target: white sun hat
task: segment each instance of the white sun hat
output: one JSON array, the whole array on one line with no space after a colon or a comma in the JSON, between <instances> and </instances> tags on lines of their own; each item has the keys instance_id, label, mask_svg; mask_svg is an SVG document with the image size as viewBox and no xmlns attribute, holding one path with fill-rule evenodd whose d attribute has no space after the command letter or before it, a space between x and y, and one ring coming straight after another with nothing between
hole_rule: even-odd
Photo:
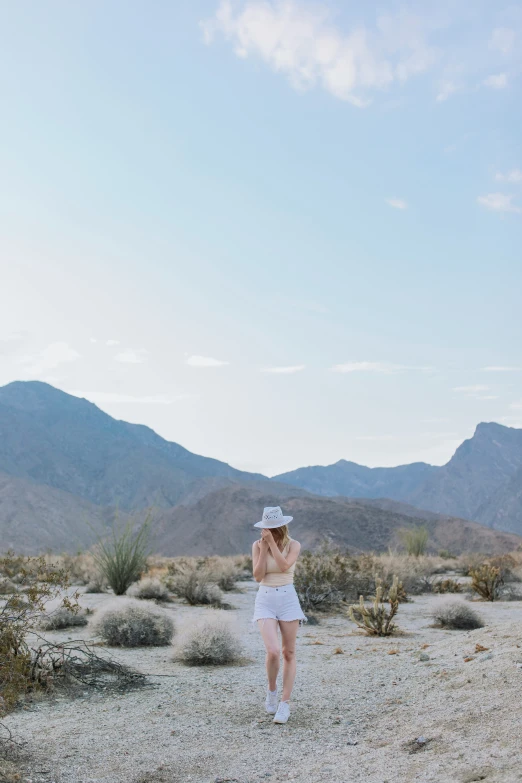
<instances>
[{"instance_id":1,"label":"white sun hat","mask_svg":"<svg viewBox=\"0 0 522 783\"><path fill-rule=\"evenodd\" d=\"M254 527L259 528L269 528L271 529L280 527L288 523L293 520L293 516L284 516L280 507L265 507L263 513L262 520L255 524Z\"/></svg>"}]
</instances>

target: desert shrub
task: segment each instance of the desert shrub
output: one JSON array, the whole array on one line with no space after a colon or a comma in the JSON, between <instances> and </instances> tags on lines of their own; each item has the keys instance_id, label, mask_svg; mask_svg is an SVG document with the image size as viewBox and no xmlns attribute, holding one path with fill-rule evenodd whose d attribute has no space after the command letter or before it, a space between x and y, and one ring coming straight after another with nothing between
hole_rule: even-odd
<instances>
[{"instance_id":1,"label":"desert shrub","mask_svg":"<svg viewBox=\"0 0 522 783\"><path fill-rule=\"evenodd\" d=\"M432 587L432 591L439 594L446 593L458 593L462 592L462 585L455 580L450 578L434 582Z\"/></svg>"},{"instance_id":2,"label":"desert shrub","mask_svg":"<svg viewBox=\"0 0 522 783\"><path fill-rule=\"evenodd\" d=\"M241 655L241 647L239 639L224 619L220 617L208 618L188 631L181 643L178 652L178 658L189 665L224 665L237 662Z\"/></svg>"},{"instance_id":3,"label":"desert shrub","mask_svg":"<svg viewBox=\"0 0 522 783\"><path fill-rule=\"evenodd\" d=\"M511 554L504 554L488 558L487 563L491 566L499 569L501 578L503 582L520 581L517 574L518 562Z\"/></svg>"},{"instance_id":4,"label":"desert shrub","mask_svg":"<svg viewBox=\"0 0 522 783\"><path fill-rule=\"evenodd\" d=\"M97 612L92 620L91 627L94 633L102 637L106 643L112 646L132 647L145 646L162 646L169 645L175 633L175 626L173 620L166 612L155 605L135 600L129 598L120 600Z\"/></svg>"},{"instance_id":5,"label":"desert shrub","mask_svg":"<svg viewBox=\"0 0 522 783\"><path fill-rule=\"evenodd\" d=\"M104 578L100 575L96 575L86 584L84 592L87 594L96 594L103 593L107 592L108 585Z\"/></svg>"},{"instance_id":6,"label":"desert shrub","mask_svg":"<svg viewBox=\"0 0 522 783\"><path fill-rule=\"evenodd\" d=\"M0 701L0 715L7 713L30 690L46 684L48 675L52 676L52 670L46 670L44 666L35 667L32 652L27 641L28 634L37 627L49 601L59 598L62 591L69 586L67 573L51 564L47 563L44 557L34 557L20 558L9 553L0 559L0 573L12 579L16 578L21 592L7 595L0 604L0 692L2 697ZM71 611L75 609L77 596L61 598L61 607Z\"/></svg>"},{"instance_id":7,"label":"desert shrub","mask_svg":"<svg viewBox=\"0 0 522 783\"><path fill-rule=\"evenodd\" d=\"M169 586L171 590L177 597L185 599L191 605L211 605L215 607L219 607L223 606L222 594L218 586L210 581L208 573L194 568L188 568L169 581Z\"/></svg>"},{"instance_id":8,"label":"desert shrub","mask_svg":"<svg viewBox=\"0 0 522 783\"><path fill-rule=\"evenodd\" d=\"M396 630L396 626L392 621L397 613L399 606L398 594L400 587L399 579L395 576L388 592L388 597L389 609L387 610L383 600L383 589L381 580L377 580L375 595L372 603L369 605L364 604L364 598L361 594L359 604L350 605L349 610L349 618L354 622L369 635L384 636L389 636Z\"/></svg>"},{"instance_id":9,"label":"desert shrub","mask_svg":"<svg viewBox=\"0 0 522 783\"><path fill-rule=\"evenodd\" d=\"M170 593L166 586L158 579L146 577L134 584L128 589L127 594L132 597L143 600L151 600L167 602L171 599Z\"/></svg>"},{"instance_id":10,"label":"desert shrub","mask_svg":"<svg viewBox=\"0 0 522 783\"><path fill-rule=\"evenodd\" d=\"M437 625L442 628L452 630L472 630L480 628L485 625L479 615L470 607L463 603L457 602L442 604L433 613L433 617Z\"/></svg>"},{"instance_id":11,"label":"desert shrub","mask_svg":"<svg viewBox=\"0 0 522 783\"><path fill-rule=\"evenodd\" d=\"M418 526L416 527L402 529L399 533L402 542L406 549L408 554L417 557L425 554L429 538L429 532L425 526Z\"/></svg>"},{"instance_id":12,"label":"desert shrub","mask_svg":"<svg viewBox=\"0 0 522 783\"><path fill-rule=\"evenodd\" d=\"M499 598L501 588L503 584L503 579L500 568L493 566L488 563L483 563L482 565L470 571L471 581L471 590L476 593L484 600L489 601L493 601Z\"/></svg>"},{"instance_id":13,"label":"desert shrub","mask_svg":"<svg viewBox=\"0 0 522 783\"><path fill-rule=\"evenodd\" d=\"M39 630L51 631L65 629L72 627L80 627L88 625L88 617L86 611L82 611L77 608L71 610L65 607L60 607L53 611L45 613L40 619L38 623Z\"/></svg>"},{"instance_id":14,"label":"desert shrub","mask_svg":"<svg viewBox=\"0 0 522 783\"><path fill-rule=\"evenodd\" d=\"M148 516L142 526L136 532L131 519L122 530L115 525L111 535L108 539L99 541L93 552L93 556L100 573L114 591L115 595L123 595L132 583L138 580L146 569L148 552L148 542L150 517Z\"/></svg>"},{"instance_id":15,"label":"desert shrub","mask_svg":"<svg viewBox=\"0 0 522 783\"><path fill-rule=\"evenodd\" d=\"M446 560L451 559L457 559L457 556L446 549L440 549L438 553L439 557Z\"/></svg>"},{"instance_id":16,"label":"desert shrub","mask_svg":"<svg viewBox=\"0 0 522 783\"><path fill-rule=\"evenodd\" d=\"M341 608L346 601L355 600L361 593L365 594L372 589L375 581L367 562L361 558L360 560L325 543L320 548L315 554L306 550L298 560L295 573L294 584L304 611L320 612L329 611Z\"/></svg>"},{"instance_id":17,"label":"desert shrub","mask_svg":"<svg viewBox=\"0 0 522 783\"><path fill-rule=\"evenodd\" d=\"M0 595L11 595L17 593L18 589L15 583L8 577L0 577Z\"/></svg>"}]
</instances>

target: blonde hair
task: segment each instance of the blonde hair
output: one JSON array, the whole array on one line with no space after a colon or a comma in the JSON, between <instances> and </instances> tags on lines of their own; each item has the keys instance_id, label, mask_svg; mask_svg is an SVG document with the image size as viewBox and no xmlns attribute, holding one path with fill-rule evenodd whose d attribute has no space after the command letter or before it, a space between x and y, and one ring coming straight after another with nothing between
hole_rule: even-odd
<instances>
[{"instance_id":1,"label":"blonde hair","mask_svg":"<svg viewBox=\"0 0 522 783\"><path fill-rule=\"evenodd\" d=\"M283 551L284 549L290 541L290 538L287 525L284 525L277 528L272 529L271 531L275 541L280 551Z\"/></svg>"}]
</instances>

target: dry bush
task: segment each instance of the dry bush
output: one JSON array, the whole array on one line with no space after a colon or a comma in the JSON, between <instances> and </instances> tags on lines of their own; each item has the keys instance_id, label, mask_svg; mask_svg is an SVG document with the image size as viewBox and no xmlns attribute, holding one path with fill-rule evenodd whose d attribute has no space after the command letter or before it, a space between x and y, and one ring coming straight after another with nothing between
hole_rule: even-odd
<instances>
[{"instance_id":1,"label":"dry bush","mask_svg":"<svg viewBox=\"0 0 522 783\"><path fill-rule=\"evenodd\" d=\"M438 594L447 593L458 593L462 592L462 585L454 579L448 578L443 580L437 581L433 583L432 588L433 592Z\"/></svg>"},{"instance_id":2,"label":"dry bush","mask_svg":"<svg viewBox=\"0 0 522 783\"><path fill-rule=\"evenodd\" d=\"M45 613L40 619L38 623L38 629L46 631L60 630L74 627L82 627L88 625L88 615L87 611L76 608L73 611L65 607L60 607L53 611Z\"/></svg>"},{"instance_id":3,"label":"dry bush","mask_svg":"<svg viewBox=\"0 0 522 783\"><path fill-rule=\"evenodd\" d=\"M0 576L0 595L12 595L18 592L18 589L15 583L8 577Z\"/></svg>"},{"instance_id":4,"label":"dry bush","mask_svg":"<svg viewBox=\"0 0 522 783\"><path fill-rule=\"evenodd\" d=\"M145 577L138 582L132 585L127 591L127 595L142 600L152 600L162 602L167 602L171 600L171 595L165 584L158 579L155 578Z\"/></svg>"},{"instance_id":5,"label":"dry bush","mask_svg":"<svg viewBox=\"0 0 522 783\"><path fill-rule=\"evenodd\" d=\"M389 608L388 611L383 601L383 588L381 580L377 579L375 595L373 601L370 605L366 605L361 594L359 604L351 605L348 610L350 619L354 622L369 635L384 636L390 636L396 629L393 619L397 613L399 608L399 604L398 595L400 587L400 583L396 575L388 592L388 598Z\"/></svg>"},{"instance_id":6,"label":"dry bush","mask_svg":"<svg viewBox=\"0 0 522 783\"><path fill-rule=\"evenodd\" d=\"M67 553L63 553L60 555L45 555L47 562L52 562L67 572L69 576L71 584L76 585L85 585L94 580L98 577L98 570L92 552L85 552L74 555Z\"/></svg>"},{"instance_id":7,"label":"dry bush","mask_svg":"<svg viewBox=\"0 0 522 783\"><path fill-rule=\"evenodd\" d=\"M438 553L439 557L445 560L453 559L453 560L457 559L457 555L453 554L449 550L445 549L441 549Z\"/></svg>"},{"instance_id":8,"label":"dry bush","mask_svg":"<svg viewBox=\"0 0 522 783\"><path fill-rule=\"evenodd\" d=\"M412 556L389 551L388 553L377 555L363 556L358 560L367 560L369 565L368 573L373 579L372 586L376 578L380 578L385 586L390 586L393 580L393 576L397 575L399 580L402 585L403 595L398 595L401 602L405 600L405 595L418 595L425 592L431 592L431 584L429 577L447 568L441 558L430 556Z\"/></svg>"},{"instance_id":9,"label":"dry bush","mask_svg":"<svg viewBox=\"0 0 522 783\"><path fill-rule=\"evenodd\" d=\"M45 557L16 557L11 552L0 559L0 574L17 581L21 592L7 595L0 605L0 692L2 696L0 703L0 715L5 714L30 690L43 684L33 664L33 657L27 641L28 634L37 627L49 601L60 598L63 591L69 586L68 575L64 570L46 562ZM75 611L77 596L61 598L61 607Z\"/></svg>"},{"instance_id":10,"label":"dry bush","mask_svg":"<svg viewBox=\"0 0 522 783\"><path fill-rule=\"evenodd\" d=\"M460 572L465 576L471 576L471 571L480 567L487 557L486 555L478 553L464 553L458 558L458 562L455 569Z\"/></svg>"},{"instance_id":11,"label":"dry bush","mask_svg":"<svg viewBox=\"0 0 522 783\"><path fill-rule=\"evenodd\" d=\"M208 573L202 570L195 568L186 568L169 580L168 585L173 594L178 597L184 599L191 605L210 605L216 607L224 607L221 592L216 584L211 581Z\"/></svg>"},{"instance_id":12,"label":"dry bush","mask_svg":"<svg viewBox=\"0 0 522 783\"><path fill-rule=\"evenodd\" d=\"M105 579L100 575L95 575L87 584L85 588L84 593L89 594L94 594L107 593L108 585Z\"/></svg>"},{"instance_id":13,"label":"dry bush","mask_svg":"<svg viewBox=\"0 0 522 783\"><path fill-rule=\"evenodd\" d=\"M294 580L295 587L302 607L304 611L330 611L340 607L347 598L348 593L353 592L353 584L356 579L354 575L354 561L352 557L325 545L316 553L305 551L297 562Z\"/></svg>"},{"instance_id":14,"label":"dry bush","mask_svg":"<svg viewBox=\"0 0 522 783\"><path fill-rule=\"evenodd\" d=\"M484 627L484 623L478 614L470 607L463 603L455 601L450 603L441 604L433 613L433 617L437 625L442 628L452 630L472 630Z\"/></svg>"},{"instance_id":15,"label":"dry bush","mask_svg":"<svg viewBox=\"0 0 522 783\"><path fill-rule=\"evenodd\" d=\"M474 569L470 570L471 582L471 590L479 595L483 600L490 601L498 600L503 583L503 579L500 568L493 566L486 562Z\"/></svg>"},{"instance_id":16,"label":"dry bush","mask_svg":"<svg viewBox=\"0 0 522 783\"><path fill-rule=\"evenodd\" d=\"M184 637L178 649L177 654L178 659L190 665L223 665L235 663L240 659L242 651L240 641L224 618L219 617L208 618L189 630Z\"/></svg>"},{"instance_id":17,"label":"dry bush","mask_svg":"<svg viewBox=\"0 0 522 783\"><path fill-rule=\"evenodd\" d=\"M155 605L131 599L122 598L96 613L91 625L93 632L103 638L106 643L112 646L132 647L145 646L162 646L169 645L174 635L175 629L173 620L166 612Z\"/></svg>"}]
</instances>

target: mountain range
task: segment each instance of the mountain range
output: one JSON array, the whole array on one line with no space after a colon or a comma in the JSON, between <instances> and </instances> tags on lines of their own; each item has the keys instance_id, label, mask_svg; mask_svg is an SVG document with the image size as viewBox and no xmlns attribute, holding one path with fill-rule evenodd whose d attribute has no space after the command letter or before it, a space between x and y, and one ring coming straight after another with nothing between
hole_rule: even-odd
<instances>
[{"instance_id":1,"label":"mountain range","mask_svg":"<svg viewBox=\"0 0 522 783\"><path fill-rule=\"evenodd\" d=\"M239 471L221 461L197 455L177 444L165 440L147 427L116 420L92 403L36 381L15 382L0 388L0 550L11 548L31 553L47 549L71 551L89 546L97 534L108 529L117 508L123 519L132 514L142 517L144 508L153 508L155 549L166 554L229 554L248 550L254 535L250 522L263 506L282 504L299 520L299 535L305 546L315 546L324 535L355 550L385 548L397 540L397 529L425 522L430 531L430 546L455 550L507 551L522 542L513 534L522 534L522 431L495 424L479 424L473 437L462 444L447 465L440 467L419 463L392 468L369 468L343 460L334 465L302 468L270 479L260 474Z\"/></svg>"}]
</instances>

